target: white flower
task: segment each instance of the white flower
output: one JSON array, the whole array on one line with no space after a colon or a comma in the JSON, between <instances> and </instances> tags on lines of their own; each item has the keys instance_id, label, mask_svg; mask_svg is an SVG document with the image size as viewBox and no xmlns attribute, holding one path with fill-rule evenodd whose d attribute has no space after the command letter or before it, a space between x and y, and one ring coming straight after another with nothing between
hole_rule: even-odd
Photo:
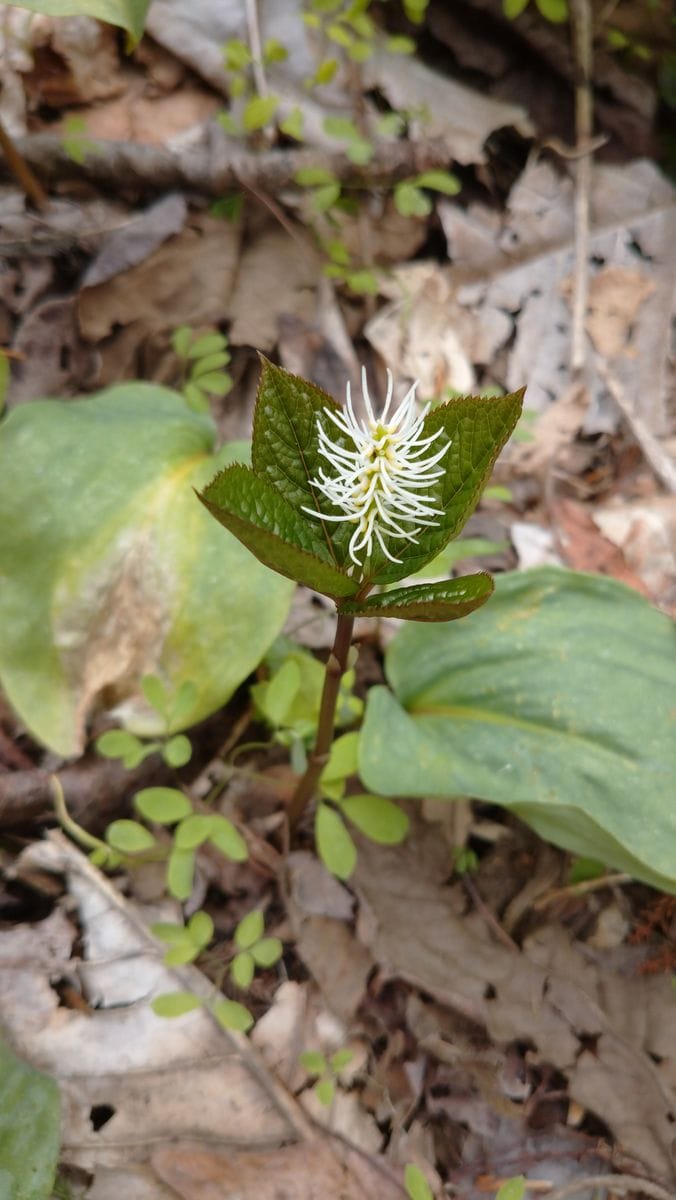
<instances>
[{"instance_id":1,"label":"white flower","mask_svg":"<svg viewBox=\"0 0 676 1200\"><path fill-rule=\"evenodd\" d=\"M388 550L386 539L402 539L414 543L423 526L436 527L444 511L433 507L426 493L445 470L437 465L448 451L451 441L425 458L425 451L445 432L441 428L429 437L420 437L429 404L420 412L416 411L415 382L388 421L388 415L393 393L393 380L389 369L387 395L381 416L375 417L368 391L366 372L362 367L362 388L367 417L358 421L353 408L349 382L346 391L346 408L339 413L327 408L322 411L343 435L339 442L331 440L321 419L317 420L320 453L330 468L328 472L321 468L311 483L341 514L327 514L304 506L303 511L324 521L352 523L355 527L349 543L349 556L358 568L371 556L375 539L384 555L392 562L402 562Z\"/></svg>"}]
</instances>

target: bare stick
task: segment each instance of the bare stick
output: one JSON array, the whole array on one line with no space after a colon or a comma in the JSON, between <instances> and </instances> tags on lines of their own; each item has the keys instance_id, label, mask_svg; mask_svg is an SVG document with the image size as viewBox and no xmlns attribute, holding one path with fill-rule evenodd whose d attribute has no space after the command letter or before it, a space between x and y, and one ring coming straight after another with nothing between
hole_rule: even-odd
<instances>
[{"instance_id":1,"label":"bare stick","mask_svg":"<svg viewBox=\"0 0 676 1200\"><path fill-rule=\"evenodd\" d=\"M48 206L48 197L42 186L27 163L0 119L0 148L4 155L8 168L20 184L27 197L39 211L44 211Z\"/></svg>"},{"instance_id":2,"label":"bare stick","mask_svg":"<svg viewBox=\"0 0 676 1200\"><path fill-rule=\"evenodd\" d=\"M299 781L290 803L288 813L290 828L295 827L306 806L313 796L322 771L328 761L333 734L336 707L342 676L346 672L354 622L354 618L339 615L334 643L326 667L315 746L304 774Z\"/></svg>"},{"instance_id":3,"label":"bare stick","mask_svg":"<svg viewBox=\"0 0 676 1200\"><path fill-rule=\"evenodd\" d=\"M591 1189L604 1188L614 1193L625 1195L633 1193L647 1196L654 1200L674 1200L674 1193L646 1178L624 1174L602 1174L580 1177L550 1192L546 1200L564 1200L568 1197L577 1196Z\"/></svg>"},{"instance_id":4,"label":"bare stick","mask_svg":"<svg viewBox=\"0 0 676 1200\"><path fill-rule=\"evenodd\" d=\"M645 458L659 482L671 493L676 493L676 464L655 436L649 429L643 419L637 415L620 384L608 369L603 360L597 357L596 364L599 373L641 449Z\"/></svg>"},{"instance_id":5,"label":"bare stick","mask_svg":"<svg viewBox=\"0 0 676 1200\"><path fill-rule=\"evenodd\" d=\"M592 24L589 0L572 0L571 11L577 77L575 95L576 138L578 148L587 147L586 152L581 154L575 165L575 198L574 203L575 237L571 345L571 368L574 375L580 374L585 365L586 351L585 322L588 292L588 270L591 174L592 170L592 155L590 149L593 133L593 105L591 83L592 61Z\"/></svg>"}]
</instances>

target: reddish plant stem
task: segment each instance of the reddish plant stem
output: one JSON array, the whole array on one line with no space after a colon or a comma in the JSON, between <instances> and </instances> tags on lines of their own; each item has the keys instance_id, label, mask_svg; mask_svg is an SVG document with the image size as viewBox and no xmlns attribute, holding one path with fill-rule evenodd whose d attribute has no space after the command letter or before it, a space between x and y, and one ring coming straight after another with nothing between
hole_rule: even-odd
<instances>
[{"instance_id":1,"label":"reddish plant stem","mask_svg":"<svg viewBox=\"0 0 676 1200\"><path fill-rule=\"evenodd\" d=\"M300 779L290 802L288 813L289 824L292 829L296 826L306 806L313 797L322 771L328 761L333 736L336 706L342 677L347 668L354 623L354 618L338 615L336 632L333 646L327 661L315 745L304 774Z\"/></svg>"},{"instance_id":2,"label":"reddish plant stem","mask_svg":"<svg viewBox=\"0 0 676 1200\"><path fill-rule=\"evenodd\" d=\"M20 184L27 197L39 211L44 211L48 205L48 196L15 145L11 137L0 120L0 149L4 155L9 169Z\"/></svg>"}]
</instances>

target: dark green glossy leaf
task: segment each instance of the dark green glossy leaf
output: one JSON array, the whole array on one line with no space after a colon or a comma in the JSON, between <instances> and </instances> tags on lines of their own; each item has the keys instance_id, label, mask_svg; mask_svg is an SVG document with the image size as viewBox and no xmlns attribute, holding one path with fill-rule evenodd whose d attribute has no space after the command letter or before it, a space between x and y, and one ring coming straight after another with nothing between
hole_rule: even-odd
<instances>
[{"instance_id":1,"label":"dark green glossy leaf","mask_svg":"<svg viewBox=\"0 0 676 1200\"><path fill-rule=\"evenodd\" d=\"M59 1090L54 1080L16 1057L5 1043L0 1039L0 1197L4 1200L46 1200L51 1195L59 1152Z\"/></svg>"},{"instance_id":2,"label":"dark green glossy leaf","mask_svg":"<svg viewBox=\"0 0 676 1200\"><path fill-rule=\"evenodd\" d=\"M475 508L482 490L490 477L496 458L511 434L521 413L524 389L518 392L498 397L471 396L454 399L432 410L426 418L421 437L427 437L442 429L451 446L443 461L446 471L429 493L434 507L444 511L436 527L422 530L415 543L394 542L391 547L401 563L390 563L382 554L374 555L369 568L369 576L378 584L394 582L415 572L439 553L451 538L456 537Z\"/></svg>"},{"instance_id":3,"label":"dark green glossy leaf","mask_svg":"<svg viewBox=\"0 0 676 1200\"><path fill-rule=\"evenodd\" d=\"M610 579L549 568L498 576L494 599L463 626L404 626L387 650L386 669L394 694L385 688L371 688L360 743L360 775L369 789L391 796L470 796L510 808L545 838L584 857L592 857L663 890L676 894L676 809L673 803L673 782L676 777L676 630L672 621L637 594Z\"/></svg>"},{"instance_id":4,"label":"dark green glossy leaf","mask_svg":"<svg viewBox=\"0 0 676 1200\"><path fill-rule=\"evenodd\" d=\"M467 615L485 603L492 593L494 586L492 577L484 572L456 579L395 589L379 595L371 596L362 601L346 601L339 604L341 614L357 616L381 616L394 617L413 621L440 622L454 620Z\"/></svg>"},{"instance_id":5,"label":"dark green glossy leaf","mask_svg":"<svg viewBox=\"0 0 676 1200\"><path fill-rule=\"evenodd\" d=\"M304 518L268 480L272 472L265 478L242 465L236 464L219 473L199 496L212 515L250 549L260 561L279 573L335 598L354 595L359 585L332 565L327 547L323 541L319 520L314 527L311 518Z\"/></svg>"}]
</instances>

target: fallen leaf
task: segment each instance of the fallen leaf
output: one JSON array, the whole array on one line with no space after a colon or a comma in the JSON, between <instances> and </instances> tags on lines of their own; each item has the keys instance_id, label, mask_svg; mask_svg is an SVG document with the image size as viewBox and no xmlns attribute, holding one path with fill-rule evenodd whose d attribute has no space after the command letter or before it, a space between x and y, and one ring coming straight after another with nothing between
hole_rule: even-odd
<instances>
[{"instance_id":1,"label":"fallen leaf","mask_svg":"<svg viewBox=\"0 0 676 1200\"><path fill-rule=\"evenodd\" d=\"M316 309L316 291L320 273L320 258L312 243L299 233L301 246L283 230L272 228L260 233L242 254L232 292L225 307L232 322L229 337L232 345L251 345L264 352L272 350L278 340L280 319L291 315L310 322Z\"/></svg>"},{"instance_id":2,"label":"fallen leaf","mask_svg":"<svg viewBox=\"0 0 676 1200\"><path fill-rule=\"evenodd\" d=\"M71 298L59 297L42 300L26 314L17 331L12 348L22 356L14 370L8 398L9 407L25 402L50 395L69 396L84 389L94 376L96 359L95 353L82 339L78 330L76 302Z\"/></svg>"},{"instance_id":3,"label":"fallen leaf","mask_svg":"<svg viewBox=\"0 0 676 1200\"><path fill-rule=\"evenodd\" d=\"M676 604L676 498L665 496L643 501L622 501L595 508L592 519L604 537L620 551L630 571L638 577L655 600L667 606Z\"/></svg>"},{"instance_id":4,"label":"fallen leaf","mask_svg":"<svg viewBox=\"0 0 676 1200\"><path fill-rule=\"evenodd\" d=\"M142 262L170 237L179 233L185 224L188 210L185 198L177 193L169 193L124 223L105 238L98 252L88 265L82 280L81 287L93 287L106 282L121 273Z\"/></svg>"},{"instance_id":5,"label":"fallen leaf","mask_svg":"<svg viewBox=\"0 0 676 1200\"><path fill-rule=\"evenodd\" d=\"M554 502L551 513L553 520L558 527L566 564L575 570L600 573L612 576L650 598L650 590L642 580L628 565L620 549L601 533L597 515L569 498L560 498ZM675 584L676 582L676 557L671 559ZM670 500L672 506L676 511L676 500Z\"/></svg>"},{"instance_id":6,"label":"fallen leaf","mask_svg":"<svg viewBox=\"0 0 676 1200\"><path fill-rule=\"evenodd\" d=\"M641 306L655 290L655 286L644 272L620 266L608 266L600 271L592 280L589 288L586 327L597 351L608 359L622 355L635 356L637 350L633 344L633 329Z\"/></svg>"}]
</instances>

